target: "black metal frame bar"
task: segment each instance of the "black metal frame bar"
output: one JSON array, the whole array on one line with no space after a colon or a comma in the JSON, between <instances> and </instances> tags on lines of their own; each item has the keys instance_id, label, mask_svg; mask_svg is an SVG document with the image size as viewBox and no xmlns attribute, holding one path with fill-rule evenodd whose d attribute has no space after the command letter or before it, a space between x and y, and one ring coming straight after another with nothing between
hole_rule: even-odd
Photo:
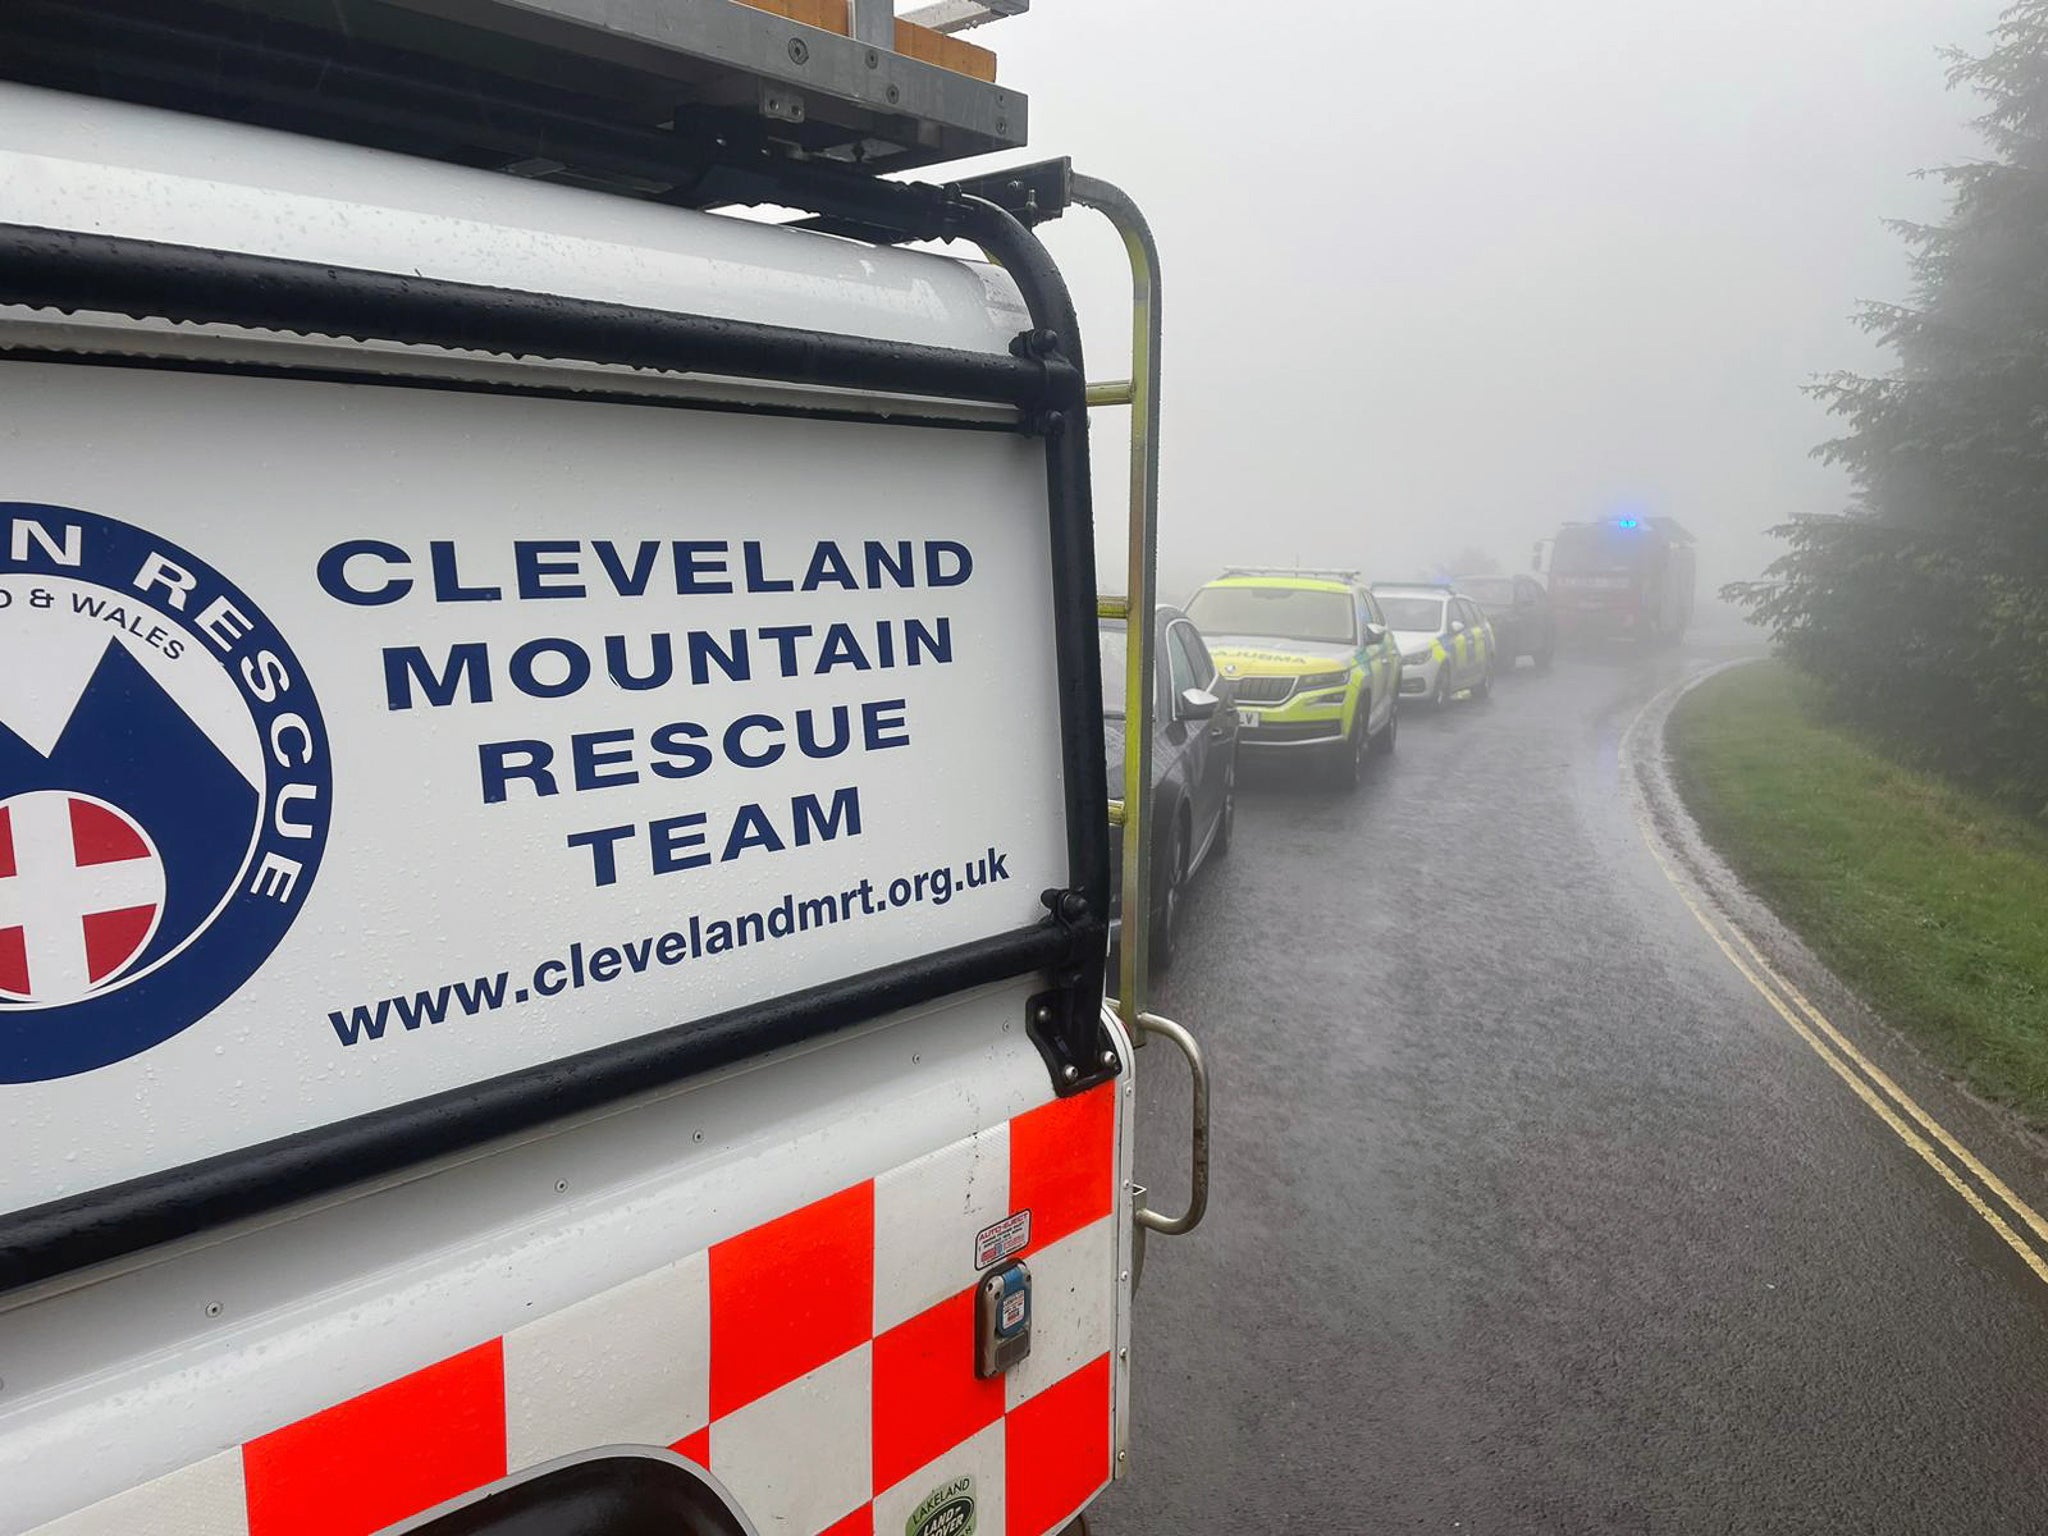
<instances>
[{"instance_id":1,"label":"black metal frame bar","mask_svg":"<svg viewBox=\"0 0 2048 1536\"><path fill-rule=\"evenodd\" d=\"M0 224L0 302L68 312L89 311L314 335L377 339L489 353L1004 404L1028 411L1071 409L1081 390L1079 371L1062 356L998 356L933 346L839 335L634 306L73 231Z\"/></svg>"},{"instance_id":2,"label":"black metal frame bar","mask_svg":"<svg viewBox=\"0 0 2048 1536\"><path fill-rule=\"evenodd\" d=\"M1108 843L1085 397L1076 316L1062 276L1037 238L1000 206L969 195L866 181L817 200L906 237L939 232L975 242L1006 268L1024 296L1034 324L1003 357L255 256L21 226L0 226L0 304L130 315L435 346L1010 405L1044 445L1069 866L1068 887L1047 892L1045 923L1 1218L0 1289L19 1287L409 1167L675 1082L718 1066L978 986L1036 973L1049 975L1053 991L1035 994L1027 1022L1060 1094L1080 1091L1122 1070L1099 1020L1107 939Z\"/></svg>"}]
</instances>

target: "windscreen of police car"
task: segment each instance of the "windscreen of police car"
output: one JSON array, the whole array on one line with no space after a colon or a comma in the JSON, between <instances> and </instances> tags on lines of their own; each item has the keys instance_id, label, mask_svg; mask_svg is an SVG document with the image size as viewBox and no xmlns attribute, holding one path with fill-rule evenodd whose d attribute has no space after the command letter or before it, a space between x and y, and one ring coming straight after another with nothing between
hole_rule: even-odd
<instances>
[{"instance_id":1,"label":"windscreen of police car","mask_svg":"<svg viewBox=\"0 0 2048 1536\"><path fill-rule=\"evenodd\" d=\"M1439 633L1445 626L1445 600L1437 597L1387 595L1381 592L1378 597L1390 627L1396 631L1411 633Z\"/></svg>"},{"instance_id":2,"label":"windscreen of police car","mask_svg":"<svg viewBox=\"0 0 2048 1536\"><path fill-rule=\"evenodd\" d=\"M1342 645L1352 644L1355 638L1353 604L1347 592L1312 588L1235 586L1204 587L1190 601L1187 614L1204 636L1212 638L1235 635Z\"/></svg>"}]
</instances>

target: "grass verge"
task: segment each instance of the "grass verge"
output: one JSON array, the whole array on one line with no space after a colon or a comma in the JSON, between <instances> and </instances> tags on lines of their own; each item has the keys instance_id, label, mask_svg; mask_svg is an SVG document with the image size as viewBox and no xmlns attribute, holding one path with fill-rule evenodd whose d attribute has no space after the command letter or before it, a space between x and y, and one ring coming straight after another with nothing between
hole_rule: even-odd
<instances>
[{"instance_id":1,"label":"grass verge","mask_svg":"<svg viewBox=\"0 0 2048 1536\"><path fill-rule=\"evenodd\" d=\"M1741 878L1844 980L1888 1020L1920 1038L1932 1054L1988 1098L2011 1105L2036 1126L2048 1126L2048 832L1947 781L1899 765L1854 732L1827 721L1815 686L1778 662L1722 672L1685 695L1671 717L1667 739L1680 792L1703 832Z\"/></svg>"}]
</instances>

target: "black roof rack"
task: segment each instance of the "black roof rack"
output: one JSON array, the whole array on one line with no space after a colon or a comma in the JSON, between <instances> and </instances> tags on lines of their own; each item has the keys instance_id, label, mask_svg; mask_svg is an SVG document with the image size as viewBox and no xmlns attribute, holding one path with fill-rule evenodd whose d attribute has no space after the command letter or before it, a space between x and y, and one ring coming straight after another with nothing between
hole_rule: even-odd
<instances>
[{"instance_id":1,"label":"black roof rack","mask_svg":"<svg viewBox=\"0 0 2048 1536\"><path fill-rule=\"evenodd\" d=\"M772 201L772 180L795 172L870 177L1024 145L1028 100L1009 87L895 51L893 0L848 0L843 34L732 0L6 0L0 7L0 78L156 105L689 206Z\"/></svg>"}]
</instances>

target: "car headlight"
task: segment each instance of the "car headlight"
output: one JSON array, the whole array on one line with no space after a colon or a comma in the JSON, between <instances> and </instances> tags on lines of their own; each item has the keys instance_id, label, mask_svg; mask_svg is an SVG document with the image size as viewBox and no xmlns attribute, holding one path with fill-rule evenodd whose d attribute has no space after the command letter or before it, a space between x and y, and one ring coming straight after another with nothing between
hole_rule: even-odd
<instances>
[{"instance_id":1,"label":"car headlight","mask_svg":"<svg viewBox=\"0 0 2048 1536\"><path fill-rule=\"evenodd\" d=\"M1402 658L1404 663L1412 665L1424 665L1433 659L1433 650L1423 650L1417 652L1404 654Z\"/></svg>"},{"instance_id":2,"label":"car headlight","mask_svg":"<svg viewBox=\"0 0 2048 1536\"><path fill-rule=\"evenodd\" d=\"M1304 676L1297 679L1297 691L1303 693L1325 688L1340 687L1349 683L1350 675L1348 669Z\"/></svg>"}]
</instances>

